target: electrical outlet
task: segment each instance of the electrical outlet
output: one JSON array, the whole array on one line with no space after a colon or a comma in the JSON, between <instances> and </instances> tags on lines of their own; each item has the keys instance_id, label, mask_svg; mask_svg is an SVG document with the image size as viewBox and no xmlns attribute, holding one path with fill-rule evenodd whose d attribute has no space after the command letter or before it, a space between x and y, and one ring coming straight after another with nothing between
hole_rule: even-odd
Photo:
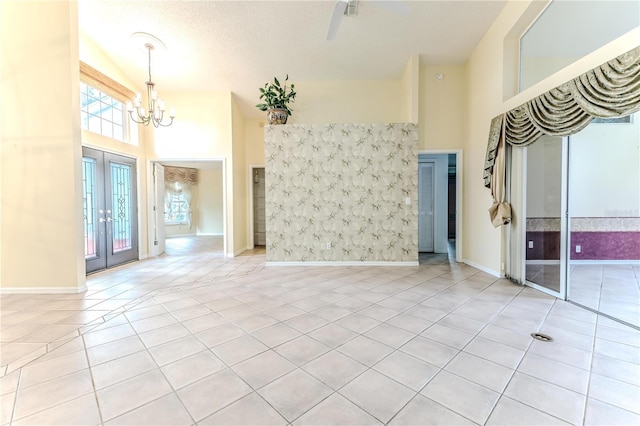
<instances>
[{"instance_id":1,"label":"electrical outlet","mask_svg":"<svg viewBox=\"0 0 640 426\"><path fill-rule=\"evenodd\" d=\"M528 241L528 248L531 249L533 248L533 241L529 240L531 241Z\"/></svg>"},{"instance_id":2,"label":"electrical outlet","mask_svg":"<svg viewBox=\"0 0 640 426\"><path fill-rule=\"evenodd\" d=\"M325 245L325 249L327 250L331 250L331 243L329 242L328 241Z\"/></svg>"},{"instance_id":3,"label":"electrical outlet","mask_svg":"<svg viewBox=\"0 0 640 426\"><path fill-rule=\"evenodd\" d=\"M411 203L411 199L410 197L406 197L405 199L405 203L406 205L410 205Z\"/></svg>"},{"instance_id":4,"label":"electrical outlet","mask_svg":"<svg viewBox=\"0 0 640 426\"><path fill-rule=\"evenodd\" d=\"M581 245L576 245L575 249L576 253L581 253Z\"/></svg>"}]
</instances>

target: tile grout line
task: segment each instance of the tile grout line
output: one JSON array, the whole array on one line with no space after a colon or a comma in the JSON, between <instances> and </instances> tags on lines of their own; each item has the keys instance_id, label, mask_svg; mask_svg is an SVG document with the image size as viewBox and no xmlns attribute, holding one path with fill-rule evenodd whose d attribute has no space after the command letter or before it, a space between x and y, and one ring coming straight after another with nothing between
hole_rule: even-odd
<instances>
[{"instance_id":1,"label":"tile grout line","mask_svg":"<svg viewBox=\"0 0 640 426\"><path fill-rule=\"evenodd\" d=\"M595 351L597 335L597 330L598 324L600 320L600 315L596 315L596 321L592 346L591 354L589 362L589 366L588 377L585 396L584 404L582 412L582 420L583 424L585 424L587 413L587 407L589 398L592 376L593 363Z\"/></svg>"},{"instance_id":2,"label":"tile grout line","mask_svg":"<svg viewBox=\"0 0 640 426\"><path fill-rule=\"evenodd\" d=\"M86 343L82 335L78 338L80 338L82 342L83 351L87 362L87 366L91 380L92 387L94 400L95 400L101 425L104 424L104 421L100 402L98 398L97 391L94 378L92 368L91 370L91 365L87 351Z\"/></svg>"},{"instance_id":3,"label":"tile grout line","mask_svg":"<svg viewBox=\"0 0 640 426\"><path fill-rule=\"evenodd\" d=\"M22 378L22 369L20 369L18 376L18 380L16 385L15 394L14 400L12 408L12 412L10 418L9 425L13 424L14 418L16 414L16 409L17 407L19 394L20 386Z\"/></svg>"}]
</instances>

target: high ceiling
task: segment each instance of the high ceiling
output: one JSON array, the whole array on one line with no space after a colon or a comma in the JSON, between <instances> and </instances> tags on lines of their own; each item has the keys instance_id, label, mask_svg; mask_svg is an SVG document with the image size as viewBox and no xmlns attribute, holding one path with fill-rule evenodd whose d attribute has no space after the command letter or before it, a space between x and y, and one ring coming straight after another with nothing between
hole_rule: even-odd
<instances>
[{"instance_id":1,"label":"high ceiling","mask_svg":"<svg viewBox=\"0 0 640 426\"><path fill-rule=\"evenodd\" d=\"M357 16L343 18L335 40L327 41L327 31L335 3L331 0L271 1L83 0L78 3L80 29L98 44L131 78L142 86L147 77L147 57L130 37L133 32L146 32L158 37L167 47L166 52L152 59L152 75L159 91L178 90L182 91L217 90L234 92L242 101L244 115L261 118L263 113L252 107L258 100L258 87L274 77L289 74L291 81L399 79L411 55L419 54L422 64L460 64L464 63L505 4L505 0L486 1L480 0L404 1L410 12L401 14L393 1L359 0Z\"/></svg>"}]
</instances>

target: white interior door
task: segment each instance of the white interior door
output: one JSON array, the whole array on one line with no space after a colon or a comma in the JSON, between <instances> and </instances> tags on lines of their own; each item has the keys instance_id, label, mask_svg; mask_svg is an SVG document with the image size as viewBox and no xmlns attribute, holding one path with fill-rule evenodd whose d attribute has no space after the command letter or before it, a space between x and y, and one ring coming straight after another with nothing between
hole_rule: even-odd
<instances>
[{"instance_id":1,"label":"white interior door","mask_svg":"<svg viewBox=\"0 0 640 426\"><path fill-rule=\"evenodd\" d=\"M419 252L434 252L434 178L435 162L424 162L419 164L418 183L418 212L419 216L418 221L418 238Z\"/></svg>"},{"instance_id":2,"label":"white interior door","mask_svg":"<svg viewBox=\"0 0 640 426\"><path fill-rule=\"evenodd\" d=\"M157 256L165 252L165 200L164 167L158 163L154 163L153 168L154 187L153 204L153 243L150 251L152 256Z\"/></svg>"}]
</instances>

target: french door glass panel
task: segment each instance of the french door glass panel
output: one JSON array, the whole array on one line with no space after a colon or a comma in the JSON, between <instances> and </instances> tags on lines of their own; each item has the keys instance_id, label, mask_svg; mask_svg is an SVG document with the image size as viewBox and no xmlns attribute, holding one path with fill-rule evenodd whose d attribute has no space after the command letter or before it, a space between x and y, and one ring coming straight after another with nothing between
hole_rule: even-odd
<instances>
[{"instance_id":1,"label":"french door glass panel","mask_svg":"<svg viewBox=\"0 0 640 426\"><path fill-rule=\"evenodd\" d=\"M97 222L98 218L94 200L94 195L96 190L95 183L96 178L95 165L95 160L90 158L83 158L82 162L83 166L83 199L84 221L85 258L92 258L96 256L97 252L98 227Z\"/></svg>"},{"instance_id":2,"label":"french door glass panel","mask_svg":"<svg viewBox=\"0 0 640 426\"><path fill-rule=\"evenodd\" d=\"M132 167L126 164L120 164L115 162L111 162L110 167L112 180L111 184L112 194L112 217L113 229L111 237L114 252L119 252L131 249L133 244L133 232Z\"/></svg>"}]
</instances>

